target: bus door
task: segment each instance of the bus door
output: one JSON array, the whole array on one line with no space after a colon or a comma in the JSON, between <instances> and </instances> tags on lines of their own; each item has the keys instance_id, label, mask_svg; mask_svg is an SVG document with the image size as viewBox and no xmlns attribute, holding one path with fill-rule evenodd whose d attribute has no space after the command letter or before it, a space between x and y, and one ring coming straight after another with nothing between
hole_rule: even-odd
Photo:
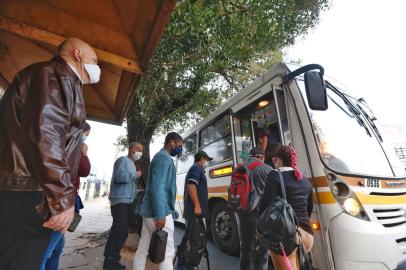
<instances>
[{"instance_id":1,"label":"bus door","mask_svg":"<svg viewBox=\"0 0 406 270\"><path fill-rule=\"evenodd\" d=\"M182 220L183 213L184 207L184 188L185 178L188 171L194 163L194 156L197 150L197 134L193 133L184 140L183 149L183 156L177 160L177 190L176 203L175 207L179 214L179 219Z\"/></svg>"},{"instance_id":2,"label":"bus door","mask_svg":"<svg viewBox=\"0 0 406 270\"><path fill-rule=\"evenodd\" d=\"M272 92L270 92L242 109L233 115L233 123L235 144L236 160L238 164L247 162L249 157L249 151L255 146L259 147L265 151L266 158L265 162L273 167L272 157L276 149L282 142L279 124L279 120L277 100Z\"/></svg>"}]
</instances>

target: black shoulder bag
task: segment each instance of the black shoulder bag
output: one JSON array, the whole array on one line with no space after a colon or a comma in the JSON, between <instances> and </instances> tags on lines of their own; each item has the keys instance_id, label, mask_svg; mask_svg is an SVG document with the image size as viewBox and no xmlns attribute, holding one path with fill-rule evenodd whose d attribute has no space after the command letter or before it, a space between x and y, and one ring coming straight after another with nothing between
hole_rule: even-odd
<instances>
[{"instance_id":1,"label":"black shoulder bag","mask_svg":"<svg viewBox=\"0 0 406 270\"><path fill-rule=\"evenodd\" d=\"M286 195L283 174L278 170L281 186L282 198L279 196L266 208L257 221L257 225L258 233L262 235L265 240L267 247L273 252L278 255L282 255L284 253L288 256L294 251L297 246L296 241L296 235L298 228L298 223L297 218L292 208L286 200Z\"/></svg>"}]
</instances>

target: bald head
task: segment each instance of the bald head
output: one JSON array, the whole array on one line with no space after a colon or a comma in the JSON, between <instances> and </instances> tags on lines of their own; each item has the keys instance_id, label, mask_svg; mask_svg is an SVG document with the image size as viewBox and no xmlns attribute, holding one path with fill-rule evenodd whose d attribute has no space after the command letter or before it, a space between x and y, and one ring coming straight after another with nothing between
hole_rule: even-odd
<instances>
[{"instance_id":1,"label":"bald head","mask_svg":"<svg viewBox=\"0 0 406 270\"><path fill-rule=\"evenodd\" d=\"M80 74L81 78L84 83L89 80L89 75L85 72L83 72L83 64L97 64L98 60L95 50L91 46L85 42L77 38L68 38L62 42L58 48L58 54L67 62L74 67L76 71Z\"/></svg>"},{"instance_id":2,"label":"bald head","mask_svg":"<svg viewBox=\"0 0 406 270\"><path fill-rule=\"evenodd\" d=\"M59 55L64 56L71 54L76 48L78 50L85 54L93 54L97 62L97 57L95 52L93 48L90 45L83 41L77 38L68 38L62 42L59 47L58 50Z\"/></svg>"}]
</instances>

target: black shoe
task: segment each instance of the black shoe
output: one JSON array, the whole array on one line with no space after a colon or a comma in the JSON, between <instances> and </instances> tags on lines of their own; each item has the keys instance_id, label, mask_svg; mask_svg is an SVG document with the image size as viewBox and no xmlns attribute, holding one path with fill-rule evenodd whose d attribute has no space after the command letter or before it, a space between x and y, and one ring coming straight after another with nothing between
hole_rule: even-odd
<instances>
[{"instance_id":1,"label":"black shoe","mask_svg":"<svg viewBox=\"0 0 406 270\"><path fill-rule=\"evenodd\" d=\"M126 268L126 266L120 263L121 262L113 263L108 261L104 261L103 266L103 270L122 270Z\"/></svg>"}]
</instances>

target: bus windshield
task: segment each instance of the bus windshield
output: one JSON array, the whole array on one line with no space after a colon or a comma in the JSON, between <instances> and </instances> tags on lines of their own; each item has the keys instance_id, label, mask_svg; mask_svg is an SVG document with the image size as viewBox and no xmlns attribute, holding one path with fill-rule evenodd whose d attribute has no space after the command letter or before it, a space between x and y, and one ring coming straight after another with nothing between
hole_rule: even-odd
<instances>
[{"instance_id":1,"label":"bus windshield","mask_svg":"<svg viewBox=\"0 0 406 270\"><path fill-rule=\"evenodd\" d=\"M336 171L348 174L355 174L382 178L405 177L406 173L399 160L396 156L392 147L385 141L385 137L380 143L379 139L381 135L367 116L362 114L351 100L355 100L346 94L338 93L336 88L330 84L327 84L328 108L326 111L319 111L311 110L307 105L321 155L326 165L330 168ZM305 103L307 104L304 82L298 79L297 82L304 98Z\"/></svg>"}]
</instances>

